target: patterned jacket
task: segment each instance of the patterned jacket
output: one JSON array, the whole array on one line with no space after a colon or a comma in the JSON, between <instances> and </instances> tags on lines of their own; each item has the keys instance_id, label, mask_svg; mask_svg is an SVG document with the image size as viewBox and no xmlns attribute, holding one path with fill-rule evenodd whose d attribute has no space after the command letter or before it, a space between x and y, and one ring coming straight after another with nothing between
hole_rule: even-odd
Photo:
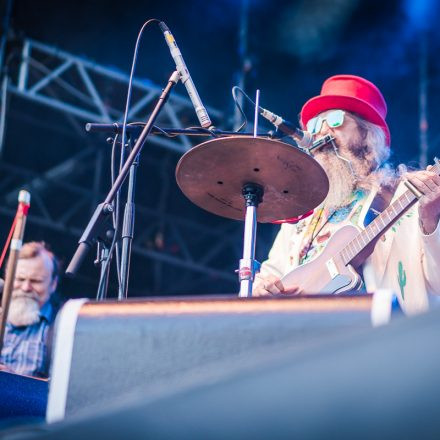
<instances>
[{"instance_id":1,"label":"patterned jacket","mask_svg":"<svg viewBox=\"0 0 440 440\"><path fill-rule=\"evenodd\" d=\"M440 226L431 235L424 235L420 229L418 215L418 207L417 203L392 226L376 244L374 251L361 267L366 290L372 292L379 288L389 288L395 292L402 308L408 315L424 311L428 306L428 294L440 294L440 231ZM363 228L370 209L370 205L377 192L372 190L369 194L356 192L347 206L333 214L324 212L317 223L318 209L312 217L305 219L296 224L283 224L274 242L268 258L263 264L254 284L254 288L260 284L264 275L271 274L281 277L299 265L309 261L319 255L334 232L346 223L351 223ZM407 189L401 183L394 194L393 201Z\"/></svg>"}]
</instances>

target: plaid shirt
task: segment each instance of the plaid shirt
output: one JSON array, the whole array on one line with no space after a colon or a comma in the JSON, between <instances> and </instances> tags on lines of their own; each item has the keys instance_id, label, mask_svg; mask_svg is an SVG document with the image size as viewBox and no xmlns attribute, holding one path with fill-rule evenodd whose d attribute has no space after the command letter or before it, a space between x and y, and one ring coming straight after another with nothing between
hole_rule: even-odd
<instances>
[{"instance_id":1,"label":"plaid shirt","mask_svg":"<svg viewBox=\"0 0 440 440\"><path fill-rule=\"evenodd\" d=\"M48 377L49 365L49 355L48 344L52 325L54 322L57 310L51 298L40 308L40 319L37 323L27 326L15 326L8 322L6 324L4 343L0 358L0 362L13 372L19 374L40 377Z\"/></svg>"}]
</instances>

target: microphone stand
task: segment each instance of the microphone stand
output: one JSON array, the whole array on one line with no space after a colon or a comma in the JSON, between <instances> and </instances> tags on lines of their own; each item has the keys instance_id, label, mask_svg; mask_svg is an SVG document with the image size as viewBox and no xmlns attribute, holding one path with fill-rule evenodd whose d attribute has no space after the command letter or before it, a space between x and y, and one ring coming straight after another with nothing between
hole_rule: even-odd
<instances>
[{"instance_id":1,"label":"microphone stand","mask_svg":"<svg viewBox=\"0 0 440 440\"><path fill-rule=\"evenodd\" d=\"M128 184L127 200L125 205L122 232L121 269L121 278L118 293L118 300L126 299L128 295L128 286L131 256L131 250L134 233L135 205L135 192L136 174L139 163L139 153L130 168Z\"/></svg>"},{"instance_id":2,"label":"microphone stand","mask_svg":"<svg viewBox=\"0 0 440 440\"><path fill-rule=\"evenodd\" d=\"M79 240L77 249L70 262L65 273L69 276L73 276L77 273L82 262L92 246L97 241L104 243L108 237L107 232L113 210L113 202L116 196L130 171L134 163L138 157L147 138L159 113L166 102L172 89L180 79L180 75L178 71L174 71L170 77L166 86L163 90L149 118L119 173L104 201L98 205L93 215ZM105 258L111 258L111 256L100 257L102 268L102 276L108 277L108 269L110 261ZM101 298L106 298L106 292L98 292ZM128 283L128 274L129 272L128 267L124 269ZM126 256L124 264L129 265L130 261ZM126 240L126 249L129 250L129 240ZM101 280L100 284L107 284L107 280ZM133 173L132 185L134 189L134 171ZM134 190L132 194L134 197Z\"/></svg>"},{"instance_id":3,"label":"microphone stand","mask_svg":"<svg viewBox=\"0 0 440 440\"><path fill-rule=\"evenodd\" d=\"M107 296L108 285L109 279L110 263L112 256L110 251L111 247L108 240L103 240L105 241L98 240L97 253L97 257L94 263L101 268L100 275L100 281L98 287L97 295L96 296L97 300L104 300ZM114 234L114 230L110 229L108 231L108 235Z\"/></svg>"},{"instance_id":4,"label":"microphone stand","mask_svg":"<svg viewBox=\"0 0 440 440\"><path fill-rule=\"evenodd\" d=\"M242 132L228 131L217 129L209 129L201 127L187 128L168 128L153 126L150 133L152 135L163 135L174 136L179 135L196 136L226 137L230 136L253 137L256 135L252 132ZM88 122L85 126L86 131L92 133L92 132L118 134L122 134L122 124L117 122L111 123L92 123ZM277 130L271 131L256 134L259 137L264 137L274 139L290 140L297 146L296 142L290 137ZM142 130L145 124L133 123L126 126L126 132L136 137Z\"/></svg>"}]
</instances>

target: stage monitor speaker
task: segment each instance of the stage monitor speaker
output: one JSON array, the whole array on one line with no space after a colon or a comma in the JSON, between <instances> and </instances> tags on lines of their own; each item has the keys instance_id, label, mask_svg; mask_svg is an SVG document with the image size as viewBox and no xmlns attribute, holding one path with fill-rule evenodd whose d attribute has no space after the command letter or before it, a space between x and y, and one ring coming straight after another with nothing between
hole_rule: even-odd
<instances>
[{"instance_id":1,"label":"stage monitor speaker","mask_svg":"<svg viewBox=\"0 0 440 440\"><path fill-rule=\"evenodd\" d=\"M253 368L212 384L201 384L185 391L153 400L140 396L136 401L81 418L68 419L58 424L45 425L43 433L41 427L32 439L71 439L103 437L107 439L219 439L336 439L340 440L399 439L440 439L440 419L437 414L440 403L440 351L437 344L440 331L440 312L438 309L420 316L397 320L388 325L358 334L350 330L348 336L336 335L300 359L287 341L284 345L284 355L264 365L256 363Z\"/></svg>"},{"instance_id":2,"label":"stage monitor speaker","mask_svg":"<svg viewBox=\"0 0 440 440\"><path fill-rule=\"evenodd\" d=\"M371 332L372 295L322 296L311 296L272 298L204 297L94 302L83 300L72 300L65 305L57 318L46 421L51 422L75 415L87 414L141 395L148 399L169 395L202 383L213 383L228 376L254 368L257 363L262 365L283 354L287 345L299 361L308 352L312 352L333 338L360 332Z\"/></svg>"}]
</instances>

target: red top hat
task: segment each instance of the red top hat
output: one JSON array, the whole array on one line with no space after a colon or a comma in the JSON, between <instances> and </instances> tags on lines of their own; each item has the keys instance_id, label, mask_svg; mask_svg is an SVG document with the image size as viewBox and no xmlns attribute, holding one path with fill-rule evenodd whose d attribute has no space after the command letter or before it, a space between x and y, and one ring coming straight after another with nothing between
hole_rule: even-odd
<instances>
[{"instance_id":1,"label":"red top hat","mask_svg":"<svg viewBox=\"0 0 440 440\"><path fill-rule=\"evenodd\" d=\"M310 119L322 112L333 109L340 109L355 113L370 122L379 125L383 130L386 136L386 142L389 147L390 143L390 133L385 119L387 112L387 106L384 98L380 91L374 84L367 80L358 76L350 75L337 75L329 78L324 82L321 90L321 94L307 101L302 108L300 116L301 122L304 127Z\"/></svg>"}]
</instances>

